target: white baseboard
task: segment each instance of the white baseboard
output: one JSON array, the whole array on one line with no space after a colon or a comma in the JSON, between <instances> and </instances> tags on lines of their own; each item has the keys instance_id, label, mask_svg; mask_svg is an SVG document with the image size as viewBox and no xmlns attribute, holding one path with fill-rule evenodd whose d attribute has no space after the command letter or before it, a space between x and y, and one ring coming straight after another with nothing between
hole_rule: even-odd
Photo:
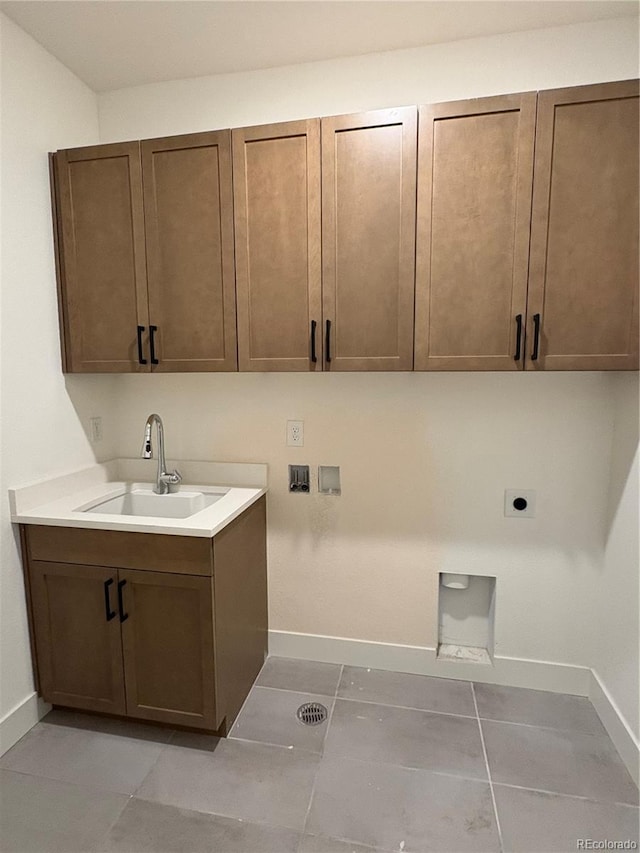
<instances>
[{"instance_id":1,"label":"white baseboard","mask_svg":"<svg viewBox=\"0 0 640 853\"><path fill-rule=\"evenodd\" d=\"M35 725L51 709L50 705L39 698L35 691L7 714L0 722L0 756L7 751Z\"/></svg>"},{"instance_id":2,"label":"white baseboard","mask_svg":"<svg viewBox=\"0 0 640 853\"><path fill-rule=\"evenodd\" d=\"M640 787L640 744L614 700L595 670L592 670L589 697L604 726L636 784Z\"/></svg>"},{"instance_id":3,"label":"white baseboard","mask_svg":"<svg viewBox=\"0 0 640 853\"><path fill-rule=\"evenodd\" d=\"M552 662L495 656L492 665L437 659L435 648L400 645L318 635L305 634L271 630L269 634L269 653L275 656L296 658L457 679L545 690L585 696L589 695L591 672L589 668Z\"/></svg>"}]
</instances>

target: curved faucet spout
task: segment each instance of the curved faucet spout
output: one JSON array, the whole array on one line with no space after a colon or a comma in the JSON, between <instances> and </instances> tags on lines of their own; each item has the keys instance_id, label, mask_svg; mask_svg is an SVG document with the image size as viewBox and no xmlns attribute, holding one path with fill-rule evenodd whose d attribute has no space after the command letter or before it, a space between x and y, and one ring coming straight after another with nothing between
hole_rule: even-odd
<instances>
[{"instance_id":1,"label":"curved faucet spout","mask_svg":"<svg viewBox=\"0 0 640 853\"><path fill-rule=\"evenodd\" d=\"M164 430L162 420L158 414L153 413L148 416L145 426L144 439L141 454L142 458L148 459L153 458L152 431L153 424L157 426L158 449L158 465L156 485L153 491L158 494L167 494L170 490L170 486L177 485L181 482L182 478L179 471L167 472L166 465L164 439Z\"/></svg>"}]
</instances>

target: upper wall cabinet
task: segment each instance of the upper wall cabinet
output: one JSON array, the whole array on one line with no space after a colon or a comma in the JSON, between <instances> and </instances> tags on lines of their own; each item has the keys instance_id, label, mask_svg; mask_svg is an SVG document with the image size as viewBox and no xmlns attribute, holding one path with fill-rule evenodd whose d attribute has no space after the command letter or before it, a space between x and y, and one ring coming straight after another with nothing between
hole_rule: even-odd
<instances>
[{"instance_id":1,"label":"upper wall cabinet","mask_svg":"<svg viewBox=\"0 0 640 853\"><path fill-rule=\"evenodd\" d=\"M61 151L54 155L54 178L57 204L53 215L57 218L61 321L63 329L63 365L68 372L135 372L149 370L138 357L137 328L148 326L142 185L139 143L134 142Z\"/></svg>"},{"instance_id":2,"label":"upper wall cabinet","mask_svg":"<svg viewBox=\"0 0 640 853\"><path fill-rule=\"evenodd\" d=\"M320 332L322 316L321 292L320 181L320 123L318 119L233 130L234 202L239 369L245 371L304 371L322 369L322 347Z\"/></svg>"},{"instance_id":3,"label":"upper wall cabinet","mask_svg":"<svg viewBox=\"0 0 640 853\"><path fill-rule=\"evenodd\" d=\"M61 151L51 157L64 370L71 372L230 371L242 371L609 370L638 369L638 209L639 159L638 80L535 93L515 94L421 107L412 107Z\"/></svg>"},{"instance_id":4,"label":"upper wall cabinet","mask_svg":"<svg viewBox=\"0 0 640 853\"><path fill-rule=\"evenodd\" d=\"M65 369L70 372L119 372L236 370L235 302L233 256L233 216L230 137L229 131L102 146L57 152L54 158L60 287Z\"/></svg>"},{"instance_id":5,"label":"upper wall cabinet","mask_svg":"<svg viewBox=\"0 0 640 853\"><path fill-rule=\"evenodd\" d=\"M233 239L233 211L230 131L222 131L150 140L141 142L146 240L150 334L154 350L151 359L156 371L215 371L236 369L236 328Z\"/></svg>"},{"instance_id":6,"label":"upper wall cabinet","mask_svg":"<svg viewBox=\"0 0 640 853\"><path fill-rule=\"evenodd\" d=\"M324 350L325 370L411 370L413 363L413 331L415 252L415 212L417 116L415 107L322 119L322 233Z\"/></svg>"},{"instance_id":7,"label":"upper wall cabinet","mask_svg":"<svg viewBox=\"0 0 640 853\"><path fill-rule=\"evenodd\" d=\"M528 369L571 370L638 369L638 137L638 81L624 82L540 92L538 106L530 268Z\"/></svg>"},{"instance_id":8,"label":"upper wall cabinet","mask_svg":"<svg viewBox=\"0 0 640 853\"><path fill-rule=\"evenodd\" d=\"M416 298L415 370L522 370L524 359L524 325L526 305L536 99L535 92L440 104L419 109L419 139Z\"/></svg>"}]
</instances>

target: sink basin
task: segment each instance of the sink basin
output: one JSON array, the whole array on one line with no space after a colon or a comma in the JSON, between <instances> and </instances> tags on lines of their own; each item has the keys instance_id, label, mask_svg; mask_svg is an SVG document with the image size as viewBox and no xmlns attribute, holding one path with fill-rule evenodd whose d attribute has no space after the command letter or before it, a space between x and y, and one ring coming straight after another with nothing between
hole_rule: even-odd
<instances>
[{"instance_id":1,"label":"sink basin","mask_svg":"<svg viewBox=\"0 0 640 853\"><path fill-rule=\"evenodd\" d=\"M214 492L200 492L184 491L163 495L155 494L151 489L133 489L82 510L83 512L118 515L170 518L187 518L205 509L221 499L227 494L228 489L221 489Z\"/></svg>"}]
</instances>

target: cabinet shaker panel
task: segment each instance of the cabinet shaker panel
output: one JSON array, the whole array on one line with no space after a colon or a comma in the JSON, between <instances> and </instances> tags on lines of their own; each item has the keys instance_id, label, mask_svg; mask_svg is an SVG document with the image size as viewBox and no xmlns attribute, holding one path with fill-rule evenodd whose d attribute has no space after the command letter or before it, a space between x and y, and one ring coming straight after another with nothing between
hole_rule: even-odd
<instances>
[{"instance_id":1,"label":"cabinet shaker panel","mask_svg":"<svg viewBox=\"0 0 640 853\"><path fill-rule=\"evenodd\" d=\"M322 119L322 186L324 350L325 370L411 370L413 365L413 329L414 307L417 108L408 107Z\"/></svg>"},{"instance_id":2,"label":"cabinet shaker panel","mask_svg":"<svg viewBox=\"0 0 640 853\"><path fill-rule=\"evenodd\" d=\"M54 155L54 178L56 197L57 238L59 242L59 269L66 369L70 372L148 372L150 366L139 361L137 326L148 326L143 206L139 142L130 142L61 151Z\"/></svg>"},{"instance_id":3,"label":"cabinet shaker panel","mask_svg":"<svg viewBox=\"0 0 640 853\"><path fill-rule=\"evenodd\" d=\"M535 92L439 104L419 109L419 138L416 299L415 368L421 370L521 370L523 366L536 100Z\"/></svg>"},{"instance_id":4,"label":"cabinet shaker panel","mask_svg":"<svg viewBox=\"0 0 640 853\"><path fill-rule=\"evenodd\" d=\"M214 650L212 581L207 578L151 572L119 570L119 584L126 617L122 623L122 640L128 716L209 729L216 729L214 682Z\"/></svg>"},{"instance_id":5,"label":"cabinet shaker panel","mask_svg":"<svg viewBox=\"0 0 640 853\"><path fill-rule=\"evenodd\" d=\"M539 92L537 125L530 268L528 369L563 370L615 370L638 369L638 261L639 113L638 80Z\"/></svg>"},{"instance_id":6,"label":"cabinet shaker panel","mask_svg":"<svg viewBox=\"0 0 640 853\"><path fill-rule=\"evenodd\" d=\"M320 189L320 122L313 120L237 129L233 131L234 199L239 366L240 370L263 371L305 371L322 369L321 324Z\"/></svg>"},{"instance_id":7,"label":"cabinet shaker panel","mask_svg":"<svg viewBox=\"0 0 640 853\"><path fill-rule=\"evenodd\" d=\"M233 213L230 132L227 130L142 141L142 151L150 323L153 346L152 370L156 372L213 371L233 371L237 368L233 236Z\"/></svg>"},{"instance_id":8,"label":"cabinet shaker panel","mask_svg":"<svg viewBox=\"0 0 640 853\"><path fill-rule=\"evenodd\" d=\"M31 601L41 693L45 700L55 704L113 714L123 714L125 710L125 694L122 673L122 649L119 620L117 616L116 589L117 570L92 566L32 561L30 568Z\"/></svg>"}]
</instances>

